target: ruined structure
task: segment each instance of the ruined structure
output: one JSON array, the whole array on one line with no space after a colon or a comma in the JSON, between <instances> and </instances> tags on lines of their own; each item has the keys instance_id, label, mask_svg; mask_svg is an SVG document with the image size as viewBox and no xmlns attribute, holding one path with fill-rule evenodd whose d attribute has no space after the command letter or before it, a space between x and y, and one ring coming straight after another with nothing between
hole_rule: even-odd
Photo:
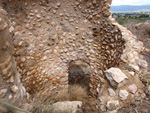
<instances>
[{"instance_id":1,"label":"ruined structure","mask_svg":"<svg viewBox=\"0 0 150 113\"><path fill-rule=\"evenodd\" d=\"M20 73L22 82L26 89L31 95L37 93L41 91L46 94L59 91L59 89L66 88L68 87L68 83L73 82L72 78L76 78L78 80L84 78L88 79L86 85L88 85L91 93L96 96L100 87L100 78L103 74L103 71L118 64L124 47L124 41L123 41L120 29L117 26L113 25L110 19L111 15L110 9L111 1L103 0L99 1L95 0L91 0L85 1L86 0L81 0L74 2L70 0L57 2L58 1L43 1L45 0L37 1L35 0L31 1L27 0L27 1L10 0L8 1L1 1L2 6L6 11L9 15L4 14L1 8L1 20L2 24L1 33L1 73L4 81L12 80L12 81L20 84L19 79L20 79L19 74ZM70 74L71 67L70 62L80 62L79 66L82 71L77 74ZM87 70L81 69L86 62L88 68L92 71L84 75L89 77L83 77L79 78L79 75L83 75ZM15 61L14 61L12 50L13 49L11 42L9 41L13 41L15 51L14 58L15 56ZM8 17L11 21L10 27L8 25L9 23L4 18ZM8 70L13 66L12 72L9 71L5 73L3 69ZM10 31L10 32L14 33L13 38L9 35L8 26ZM4 73L9 76L9 79L4 77ZM21 86L17 86L10 85L17 89L17 88ZM16 60L17 63L17 67L14 65ZM12 77L17 77L13 79ZM7 52L7 56L5 55Z\"/></svg>"},{"instance_id":2,"label":"ruined structure","mask_svg":"<svg viewBox=\"0 0 150 113\"><path fill-rule=\"evenodd\" d=\"M78 0L73 2L72 0L1 0L0 19L0 79L2 84L0 84L0 97L7 97L10 99L27 96L25 89L32 96L38 96L54 94L63 89L67 89L69 85L78 84L87 88L90 94L94 97L99 97L101 88L104 83L104 71L112 67L116 67L119 63L121 59L125 62L131 61L127 55L130 50L131 55L135 49L129 48L128 45L132 45L127 36L128 35L122 34L123 28L113 21L111 17L110 7L111 5L111 0ZM137 50L138 52L142 47L141 45ZM9 18L9 22L7 18ZM133 66L132 62L130 62Z\"/></svg>"}]
</instances>

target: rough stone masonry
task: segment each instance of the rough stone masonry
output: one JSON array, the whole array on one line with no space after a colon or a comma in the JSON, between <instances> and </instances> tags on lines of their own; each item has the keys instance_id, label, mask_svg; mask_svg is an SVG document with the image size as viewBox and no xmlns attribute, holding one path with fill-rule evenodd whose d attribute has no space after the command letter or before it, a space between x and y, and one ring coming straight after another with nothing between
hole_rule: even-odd
<instances>
[{"instance_id":1,"label":"rough stone masonry","mask_svg":"<svg viewBox=\"0 0 150 113\"><path fill-rule=\"evenodd\" d=\"M9 99L14 101L18 99L24 99L22 98L26 95L26 91L22 84L20 80L20 75L17 70L16 65L16 64L15 60L13 56L14 48L12 42L12 38L9 32L9 22L6 15L6 11L2 9L0 9L0 97L3 98L6 96Z\"/></svg>"},{"instance_id":2,"label":"rough stone masonry","mask_svg":"<svg viewBox=\"0 0 150 113\"><path fill-rule=\"evenodd\" d=\"M121 28L119 25L112 21L110 9L112 0L77 0L73 2L72 0L60 0L62 1L54 0L7 0L1 0L0 19L0 75L2 83L0 87L0 95L3 99L6 95L6 98L13 99L29 95L25 92L25 88L31 95L38 94L38 96L51 94L68 87L70 80L67 78L78 78L79 72L78 75L71 74L70 76L69 71L71 65L72 67L72 62L76 62L73 65L80 68L86 66L85 68L82 68L82 73L89 76L87 81L89 81L88 86L91 94L96 97L99 93L101 81L100 78L103 77L105 70L118 65L121 59L121 55L123 54L123 50L128 47L125 44L125 38L122 37L122 33ZM86 73L86 67L91 70L89 73Z\"/></svg>"}]
</instances>

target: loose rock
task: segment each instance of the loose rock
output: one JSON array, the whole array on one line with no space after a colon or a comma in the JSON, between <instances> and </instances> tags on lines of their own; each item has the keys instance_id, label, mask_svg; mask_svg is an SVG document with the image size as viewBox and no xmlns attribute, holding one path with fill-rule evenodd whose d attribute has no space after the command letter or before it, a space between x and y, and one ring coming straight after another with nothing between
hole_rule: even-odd
<instances>
[{"instance_id":1,"label":"loose rock","mask_svg":"<svg viewBox=\"0 0 150 113\"><path fill-rule=\"evenodd\" d=\"M126 100L127 99L129 94L128 93L126 90L120 90L119 92L119 96L121 100Z\"/></svg>"},{"instance_id":2,"label":"loose rock","mask_svg":"<svg viewBox=\"0 0 150 113\"><path fill-rule=\"evenodd\" d=\"M100 108L102 112L106 112L107 108L106 109L106 105L101 105Z\"/></svg>"},{"instance_id":3,"label":"loose rock","mask_svg":"<svg viewBox=\"0 0 150 113\"><path fill-rule=\"evenodd\" d=\"M116 88L119 87L123 86L124 85L128 82L128 77L118 68L110 68L110 69L105 71L105 75L108 80L112 86Z\"/></svg>"},{"instance_id":4,"label":"loose rock","mask_svg":"<svg viewBox=\"0 0 150 113\"><path fill-rule=\"evenodd\" d=\"M108 101L106 106L109 111L113 111L113 110L117 109L117 108L119 105L119 101L117 100L110 100L112 101Z\"/></svg>"},{"instance_id":5,"label":"loose rock","mask_svg":"<svg viewBox=\"0 0 150 113\"><path fill-rule=\"evenodd\" d=\"M111 88L108 88L109 95L113 97L114 96L116 95L115 91Z\"/></svg>"},{"instance_id":6,"label":"loose rock","mask_svg":"<svg viewBox=\"0 0 150 113\"><path fill-rule=\"evenodd\" d=\"M128 87L129 92L134 93L132 94L136 93L137 89L137 88L136 84L133 84Z\"/></svg>"}]
</instances>

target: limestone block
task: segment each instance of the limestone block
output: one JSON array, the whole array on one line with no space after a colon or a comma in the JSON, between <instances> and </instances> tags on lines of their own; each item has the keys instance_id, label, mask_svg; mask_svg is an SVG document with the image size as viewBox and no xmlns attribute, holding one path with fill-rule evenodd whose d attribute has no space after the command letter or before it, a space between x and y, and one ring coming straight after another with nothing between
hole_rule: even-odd
<instances>
[{"instance_id":1,"label":"limestone block","mask_svg":"<svg viewBox=\"0 0 150 113\"><path fill-rule=\"evenodd\" d=\"M133 94L137 91L137 87L136 84L133 84L128 87L129 92L133 93Z\"/></svg>"},{"instance_id":2,"label":"limestone block","mask_svg":"<svg viewBox=\"0 0 150 113\"><path fill-rule=\"evenodd\" d=\"M135 76L135 72L132 71L128 73L132 76Z\"/></svg>"},{"instance_id":3,"label":"limestone block","mask_svg":"<svg viewBox=\"0 0 150 113\"><path fill-rule=\"evenodd\" d=\"M119 105L119 101L117 100L110 100L112 101L108 101L106 106L109 111L113 111L113 110L117 109L117 108Z\"/></svg>"},{"instance_id":4,"label":"limestone block","mask_svg":"<svg viewBox=\"0 0 150 113\"><path fill-rule=\"evenodd\" d=\"M129 64L129 66L130 66L137 71L141 70L140 69L139 66L133 64Z\"/></svg>"},{"instance_id":5,"label":"limestone block","mask_svg":"<svg viewBox=\"0 0 150 113\"><path fill-rule=\"evenodd\" d=\"M119 96L121 100L126 100L127 99L129 94L128 93L126 90L120 90L119 92Z\"/></svg>"},{"instance_id":6,"label":"limestone block","mask_svg":"<svg viewBox=\"0 0 150 113\"><path fill-rule=\"evenodd\" d=\"M128 82L128 77L118 68L111 68L105 71L105 75L108 80L112 86L116 88L119 87L123 86L124 85Z\"/></svg>"},{"instance_id":7,"label":"limestone block","mask_svg":"<svg viewBox=\"0 0 150 113\"><path fill-rule=\"evenodd\" d=\"M77 101L63 101L65 102L60 102L54 103L51 107L53 111L53 112L58 113L62 112L71 113L76 113L77 110L81 107L82 103L83 102Z\"/></svg>"}]
</instances>

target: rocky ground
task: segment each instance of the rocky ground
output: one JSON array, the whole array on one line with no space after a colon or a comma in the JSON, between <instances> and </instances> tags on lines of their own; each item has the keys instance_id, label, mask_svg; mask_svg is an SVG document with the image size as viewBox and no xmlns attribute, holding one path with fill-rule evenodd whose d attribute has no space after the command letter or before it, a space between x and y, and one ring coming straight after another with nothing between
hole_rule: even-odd
<instances>
[{"instance_id":1,"label":"rocky ground","mask_svg":"<svg viewBox=\"0 0 150 113\"><path fill-rule=\"evenodd\" d=\"M128 24L124 26L126 27L135 35L135 39L136 38L141 41L142 41L145 48L150 49L150 44L149 46L150 40L150 24L148 23L142 23L138 24L134 25L136 24L132 24L128 25ZM149 65L148 70L150 70L150 55L149 57L150 51L146 51L148 52L141 52L143 53L140 53L144 55L144 59L148 62Z\"/></svg>"},{"instance_id":2,"label":"rocky ground","mask_svg":"<svg viewBox=\"0 0 150 113\"><path fill-rule=\"evenodd\" d=\"M143 69L141 73L139 73L140 80L141 80L144 85L143 89L144 91L144 93L139 97L132 101L127 105L123 108L122 107L119 111L119 113L125 112L134 113L149 113L150 111L150 51L145 51L141 52L141 56L142 54L144 58L147 62L148 64L148 66L147 70L146 70ZM125 25L135 36L135 38L143 42L144 47L149 50L150 48L149 44L150 42L150 24L146 23L142 23L135 25L136 24ZM146 97L142 99L143 96Z\"/></svg>"},{"instance_id":3,"label":"rocky ground","mask_svg":"<svg viewBox=\"0 0 150 113\"><path fill-rule=\"evenodd\" d=\"M150 30L149 32L150 24L139 24L137 25L130 25L126 26L130 31L129 31L128 32L126 28L121 28L123 32L122 33L124 37L125 40L129 40L126 44L128 45L130 49L127 48L123 55L122 60L119 65L119 67L123 72L122 74L120 73L118 77L119 78L124 72L125 75L129 80L127 84L120 88L115 89L116 85L115 83L106 77L107 79L110 83L104 85L106 91L106 89L108 90L108 94L104 91L102 95L101 94L101 99L105 98L104 99L101 104L100 106L101 112L112 113L112 112L123 113L149 113L150 111L150 70L149 66L150 66L149 62L150 58L149 55L150 50L149 46ZM141 58L147 61L147 63L143 61L141 64L137 62L141 60L136 61L138 64L131 65L133 59L136 59L136 55L139 54L137 59ZM87 109L89 110L87 111L84 109L83 110L88 113L88 112L89 111L97 113L99 113L93 107L93 111L92 109ZM107 70L106 76L108 72L109 73L117 72L115 68L113 72L113 70ZM92 108L92 104L89 104L84 107L85 108ZM138 52L138 51L143 49L140 47L144 47L142 52ZM114 111L119 105L119 109L115 110ZM134 34L133 36L130 32L131 31ZM127 52L127 57L125 57ZM116 77L118 75L115 73ZM133 37L133 40L132 38L128 37ZM114 87L110 87L110 85L112 86ZM107 99L107 103L105 103L106 101ZM134 49L132 48L136 48L136 49ZM141 48L139 49L137 49L137 48Z\"/></svg>"}]
</instances>

